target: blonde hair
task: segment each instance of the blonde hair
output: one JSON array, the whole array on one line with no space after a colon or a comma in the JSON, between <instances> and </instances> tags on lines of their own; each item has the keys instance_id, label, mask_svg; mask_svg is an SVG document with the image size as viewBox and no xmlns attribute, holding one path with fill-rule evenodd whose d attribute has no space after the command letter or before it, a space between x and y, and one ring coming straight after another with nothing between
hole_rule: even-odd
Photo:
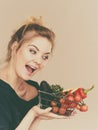
<instances>
[{"instance_id":1,"label":"blonde hair","mask_svg":"<svg viewBox=\"0 0 98 130\"><path fill-rule=\"evenodd\" d=\"M23 35L25 31L28 26L28 25L33 24L37 24L41 26L45 26L43 25L42 16L39 17L39 18L31 16L25 21L24 20L24 25L26 25L23 32Z\"/></svg>"},{"instance_id":2,"label":"blonde hair","mask_svg":"<svg viewBox=\"0 0 98 130\"><path fill-rule=\"evenodd\" d=\"M30 18L26 20L24 24L18 28L12 36L10 41L9 42L8 46L8 50L6 58L6 61L9 61L11 58L11 48L15 41L17 41L19 45L18 49L21 47L22 43L26 41L26 40L30 40L31 39L35 36L41 36L46 38L51 42L52 46L52 50L53 50L54 44L55 35L53 31L52 30L48 28L43 25L42 19L41 15L39 18L36 18L31 16ZM28 34L29 31L31 34L30 36L26 35Z\"/></svg>"},{"instance_id":3,"label":"blonde hair","mask_svg":"<svg viewBox=\"0 0 98 130\"><path fill-rule=\"evenodd\" d=\"M39 18L31 16L24 22L24 24L37 23L35 24L43 25L44 27L43 19L42 21L42 16L39 17Z\"/></svg>"}]
</instances>

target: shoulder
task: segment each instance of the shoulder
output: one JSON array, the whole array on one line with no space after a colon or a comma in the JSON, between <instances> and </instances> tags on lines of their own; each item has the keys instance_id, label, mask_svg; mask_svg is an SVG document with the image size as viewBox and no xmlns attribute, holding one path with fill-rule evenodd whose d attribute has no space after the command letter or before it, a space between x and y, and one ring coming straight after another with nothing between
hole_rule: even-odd
<instances>
[{"instance_id":1,"label":"shoulder","mask_svg":"<svg viewBox=\"0 0 98 130\"><path fill-rule=\"evenodd\" d=\"M9 84L4 81L0 79L0 96L3 95L8 96L11 92L12 94L12 90Z\"/></svg>"}]
</instances>

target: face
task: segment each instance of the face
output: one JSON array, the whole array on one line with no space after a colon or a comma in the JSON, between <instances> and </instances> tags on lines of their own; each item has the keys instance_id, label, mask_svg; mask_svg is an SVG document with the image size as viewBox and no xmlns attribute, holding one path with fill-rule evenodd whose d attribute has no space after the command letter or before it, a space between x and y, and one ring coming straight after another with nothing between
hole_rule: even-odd
<instances>
[{"instance_id":1,"label":"face","mask_svg":"<svg viewBox=\"0 0 98 130\"><path fill-rule=\"evenodd\" d=\"M22 79L28 80L35 74L44 67L47 63L51 54L51 52L52 44L48 41L49 40L43 37L36 37L34 38L30 41L22 44L22 45L19 49L15 54L13 57L14 62L12 63L14 63L14 67L15 71L19 77L24 78Z\"/></svg>"}]
</instances>

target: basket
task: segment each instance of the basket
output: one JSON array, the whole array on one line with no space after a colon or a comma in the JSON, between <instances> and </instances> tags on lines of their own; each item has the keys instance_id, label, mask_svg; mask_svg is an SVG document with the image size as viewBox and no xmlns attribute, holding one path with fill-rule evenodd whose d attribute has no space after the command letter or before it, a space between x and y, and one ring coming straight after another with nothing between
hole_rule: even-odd
<instances>
[{"instance_id":1,"label":"basket","mask_svg":"<svg viewBox=\"0 0 98 130\"><path fill-rule=\"evenodd\" d=\"M81 89L81 87L74 89L65 90L59 85L57 84L53 85L55 84L50 85L47 81L42 81L40 85L39 96L39 103L41 108L44 109L48 107L52 107L52 110L51 111L56 114L70 116L75 109L81 111L81 112L85 112L88 111L88 106L84 101L84 100L87 96L87 92L88 92L94 88L94 86L93 84L90 88L86 89L82 87Z\"/></svg>"},{"instance_id":2,"label":"basket","mask_svg":"<svg viewBox=\"0 0 98 130\"><path fill-rule=\"evenodd\" d=\"M39 102L40 108L44 109L48 107L50 107L54 108L55 106L51 106L53 105L51 104L53 100L54 101L58 104L56 104L56 107L58 107L59 111L61 107L60 99L61 98L57 96L53 93L49 93L44 91L39 90ZM71 107L67 107L69 108L66 108L66 112L62 114L63 115L68 116L72 115L71 114L74 110L75 109ZM61 115L59 112L53 112L52 110L52 112L57 114L60 115ZM63 98L67 98L64 96L60 97ZM71 101L70 103L72 103ZM68 103L69 103L69 102L68 101Z\"/></svg>"}]
</instances>

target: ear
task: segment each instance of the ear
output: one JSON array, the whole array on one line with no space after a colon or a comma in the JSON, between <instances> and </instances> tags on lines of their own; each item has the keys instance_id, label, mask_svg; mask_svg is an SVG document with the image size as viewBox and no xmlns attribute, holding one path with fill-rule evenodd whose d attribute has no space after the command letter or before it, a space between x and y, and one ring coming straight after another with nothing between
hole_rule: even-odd
<instances>
[{"instance_id":1,"label":"ear","mask_svg":"<svg viewBox=\"0 0 98 130\"><path fill-rule=\"evenodd\" d=\"M11 47L12 51L12 52L16 52L17 49L19 45L17 41L15 41Z\"/></svg>"}]
</instances>

